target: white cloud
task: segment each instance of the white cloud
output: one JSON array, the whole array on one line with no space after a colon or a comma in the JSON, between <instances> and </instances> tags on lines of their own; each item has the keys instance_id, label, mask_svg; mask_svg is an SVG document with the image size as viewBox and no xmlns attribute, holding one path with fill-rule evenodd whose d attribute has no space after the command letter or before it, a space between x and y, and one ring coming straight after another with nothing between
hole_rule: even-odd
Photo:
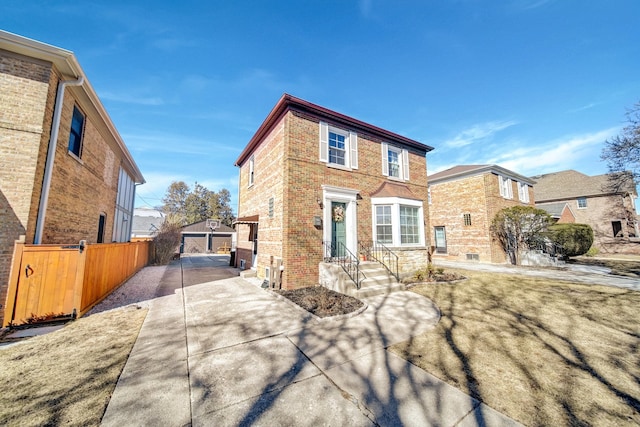
<instances>
[{"instance_id":1,"label":"white cloud","mask_svg":"<svg viewBox=\"0 0 640 427\"><path fill-rule=\"evenodd\" d=\"M105 100L130 104L142 105L151 106L159 106L165 104L161 97L150 97L138 96L131 94L119 94L112 92L100 92L100 97Z\"/></svg>"},{"instance_id":2,"label":"white cloud","mask_svg":"<svg viewBox=\"0 0 640 427\"><path fill-rule=\"evenodd\" d=\"M464 130L453 138L444 143L445 146L451 148L457 148L467 146L476 142L479 141L490 139L494 134L517 124L517 122L512 120L507 121L494 121L478 124Z\"/></svg>"},{"instance_id":3,"label":"white cloud","mask_svg":"<svg viewBox=\"0 0 640 427\"><path fill-rule=\"evenodd\" d=\"M615 127L596 132L574 136L569 136L551 141L546 144L521 146L514 149L509 149L507 143L500 148L501 153L489 158L486 163L494 163L521 174L534 174L567 169L578 169L587 162L599 161L600 145L607 139L619 133L619 128Z\"/></svg>"}]
</instances>

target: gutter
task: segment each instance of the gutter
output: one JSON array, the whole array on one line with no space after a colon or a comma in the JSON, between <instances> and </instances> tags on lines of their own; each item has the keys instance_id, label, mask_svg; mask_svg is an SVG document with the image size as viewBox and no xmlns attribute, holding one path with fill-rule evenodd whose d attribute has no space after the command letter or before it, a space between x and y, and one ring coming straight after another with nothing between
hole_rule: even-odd
<instances>
[{"instance_id":1,"label":"gutter","mask_svg":"<svg viewBox=\"0 0 640 427\"><path fill-rule=\"evenodd\" d=\"M43 182L38 211L34 241L34 244L41 244L42 237L47 208L52 175L59 132L64 96L64 90L66 86L81 86L84 82L84 77L80 76L77 80L68 80L60 81L58 86L54 110L52 127L46 161Z\"/></svg>"}]
</instances>

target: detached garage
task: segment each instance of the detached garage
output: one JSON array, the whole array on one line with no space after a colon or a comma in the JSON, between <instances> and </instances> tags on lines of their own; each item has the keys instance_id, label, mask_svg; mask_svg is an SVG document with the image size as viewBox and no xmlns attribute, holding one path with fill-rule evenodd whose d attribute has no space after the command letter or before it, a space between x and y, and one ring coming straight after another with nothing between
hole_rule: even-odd
<instances>
[{"instance_id":1,"label":"detached garage","mask_svg":"<svg viewBox=\"0 0 640 427\"><path fill-rule=\"evenodd\" d=\"M216 220L207 220L184 226L181 233L182 235L180 250L181 253L212 253L229 254L235 239L235 233L234 229L225 225L221 224Z\"/></svg>"}]
</instances>

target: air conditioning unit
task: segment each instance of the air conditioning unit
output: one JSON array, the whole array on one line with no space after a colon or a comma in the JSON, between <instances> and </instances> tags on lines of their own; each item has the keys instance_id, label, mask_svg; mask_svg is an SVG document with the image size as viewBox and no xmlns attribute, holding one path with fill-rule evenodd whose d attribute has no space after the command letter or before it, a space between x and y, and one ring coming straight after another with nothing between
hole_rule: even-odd
<instances>
[{"instance_id":1,"label":"air conditioning unit","mask_svg":"<svg viewBox=\"0 0 640 427\"><path fill-rule=\"evenodd\" d=\"M245 259L240 259L240 269L245 269L245 265L246 263Z\"/></svg>"}]
</instances>

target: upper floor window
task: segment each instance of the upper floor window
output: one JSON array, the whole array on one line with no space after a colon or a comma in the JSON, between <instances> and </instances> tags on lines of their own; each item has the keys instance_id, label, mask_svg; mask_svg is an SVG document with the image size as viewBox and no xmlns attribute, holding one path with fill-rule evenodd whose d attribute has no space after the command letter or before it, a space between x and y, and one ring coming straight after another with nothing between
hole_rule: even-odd
<instances>
[{"instance_id":1,"label":"upper floor window","mask_svg":"<svg viewBox=\"0 0 640 427\"><path fill-rule=\"evenodd\" d=\"M249 184L247 185L252 186L254 183L255 163L255 158L256 157L252 156L249 161Z\"/></svg>"},{"instance_id":2,"label":"upper floor window","mask_svg":"<svg viewBox=\"0 0 640 427\"><path fill-rule=\"evenodd\" d=\"M530 199L529 198L529 193L528 186L526 183L518 182L518 186L519 200L522 202L528 203Z\"/></svg>"},{"instance_id":3,"label":"upper floor window","mask_svg":"<svg viewBox=\"0 0 640 427\"><path fill-rule=\"evenodd\" d=\"M320 121L319 126L320 135L319 146L319 159L320 161L339 168L358 169L358 164L357 135L355 132L347 131L330 126L326 123Z\"/></svg>"},{"instance_id":4,"label":"upper floor window","mask_svg":"<svg viewBox=\"0 0 640 427\"><path fill-rule=\"evenodd\" d=\"M507 199L512 199L513 197L512 183L511 179L500 175L498 175L499 186L500 194L503 197Z\"/></svg>"},{"instance_id":5,"label":"upper floor window","mask_svg":"<svg viewBox=\"0 0 640 427\"><path fill-rule=\"evenodd\" d=\"M382 143L382 171L383 175L402 180L409 180L409 172L408 151L405 149L401 149L390 145L386 143Z\"/></svg>"},{"instance_id":6,"label":"upper floor window","mask_svg":"<svg viewBox=\"0 0 640 427\"><path fill-rule=\"evenodd\" d=\"M85 117L83 113L75 106L74 107L69 138L68 149L69 151L79 158L81 157L82 143L84 128Z\"/></svg>"},{"instance_id":7,"label":"upper floor window","mask_svg":"<svg viewBox=\"0 0 640 427\"><path fill-rule=\"evenodd\" d=\"M577 206L580 210L581 209L587 208L587 201L586 197L581 197L577 199Z\"/></svg>"}]
</instances>

